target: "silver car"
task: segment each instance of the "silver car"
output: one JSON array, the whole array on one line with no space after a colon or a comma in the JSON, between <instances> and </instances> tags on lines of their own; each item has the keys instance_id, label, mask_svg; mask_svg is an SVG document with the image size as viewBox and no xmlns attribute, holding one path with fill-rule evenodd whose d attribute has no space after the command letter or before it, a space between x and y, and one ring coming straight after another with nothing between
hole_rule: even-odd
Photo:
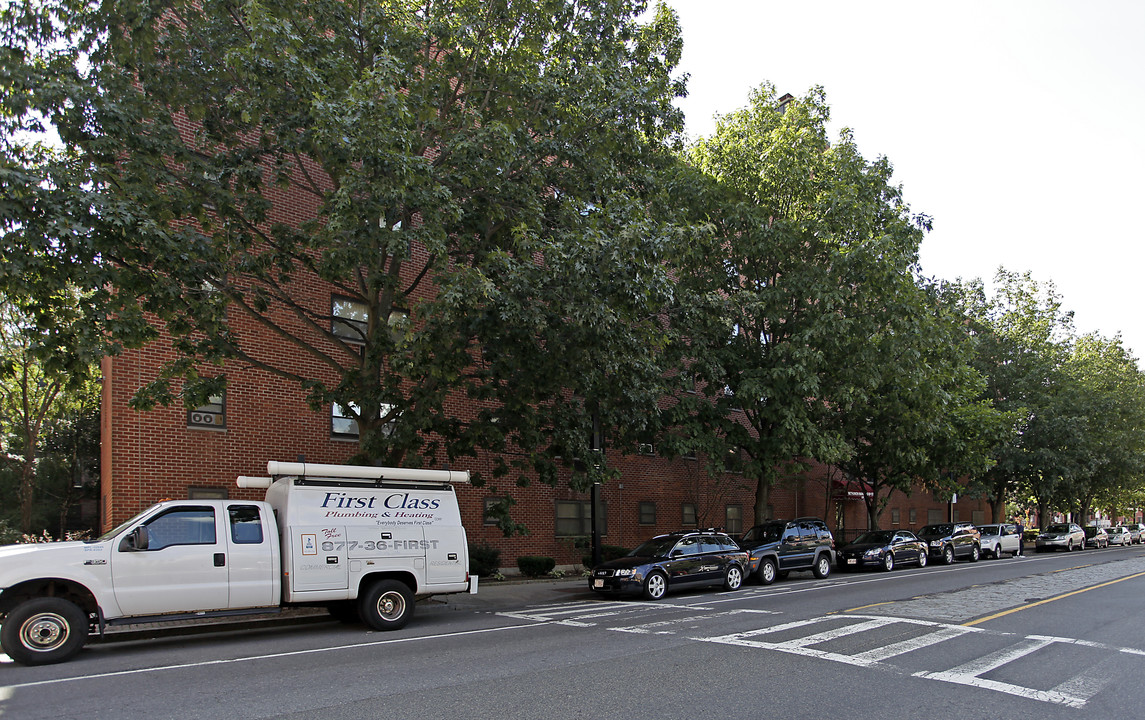
<instances>
[{"instance_id":1,"label":"silver car","mask_svg":"<svg viewBox=\"0 0 1145 720\"><path fill-rule=\"evenodd\" d=\"M1036 537L1035 548L1037 552L1062 549L1068 551L1085 549L1085 534L1081 527L1074 523L1056 523L1049 526Z\"/></svg>"},{"instance_id":2,"label":"silver car","mask_svg":"<svg viewBox=\"0 0 1145 720\"><path fill-rule=\"evenodd\" d=\"M1127 546L1132 544L1131 534L1127 527L1112 527L1108 529L1109 541L1109 545Z\"/></svg>"},{"instance_id":3,"label":"silver car","mask_svg":"<svg viewBox=\"0 0 1145 720\"><path fill-rule=\"evenodd\" d=\"M981 535L981 551L984 556L998 558L1004 553L1016 554L1019 550L1020 537L1017 532L1016 525L1007 523L1001 524L977 525Z\"/></svg>"}]
</instances>

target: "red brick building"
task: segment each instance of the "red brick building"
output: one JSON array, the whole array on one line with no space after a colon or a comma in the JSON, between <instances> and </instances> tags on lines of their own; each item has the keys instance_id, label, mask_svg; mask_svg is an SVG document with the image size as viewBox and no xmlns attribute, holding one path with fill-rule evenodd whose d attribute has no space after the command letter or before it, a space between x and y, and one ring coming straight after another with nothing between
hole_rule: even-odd
<instances>
[{"instance_id":1,"label":"red brick building","mask_svg":"<svg viewBox=\"0 0 1145 720\"><path fill-rule=\"evenodd\" d=\"M235 486L238 475L264 475L266 460L341 463L358 450L355 438L338 431L345 429L332 408L317 413L309 408L300 389L257 368L227 367L228 389L216 402L191 412L178 405L139 413L127 404L136 389L156 376L169 350L160 341L142 350L128 352L104 361L102 489L102 517L105 530L162 498L208 497L258 498L258 494ZM642 454L611 458L621 478L601 488L606 517L604 544L632 547L653 534L682 528L718 526L739 533L752 523L755 483L734 472L711 478L698 459L664 459L646 446ZM576 566L587 552L589 494L537 483L523 489L508 479L458 489L464 523L472 543L486 542L501 551L501 565L512 570L519 555L553 556L559 566ZM842 481L836 471L818 465L799 478L779 484L771 492L770 514L774 517L817 516L825 519L841 542L867 527L861 485ZM919 490L908 497L897 492L882 517L882 526L912 529L951 518L987 523L989 510L983 501L950 503ZM485 506L507 496L514 497L513 519L528 526L529 535L506 538L485 514ZM492 459L486 456L461 467L491 476ZM317 284L299 291L330 295Z\"/></svg>"}]
</instances>

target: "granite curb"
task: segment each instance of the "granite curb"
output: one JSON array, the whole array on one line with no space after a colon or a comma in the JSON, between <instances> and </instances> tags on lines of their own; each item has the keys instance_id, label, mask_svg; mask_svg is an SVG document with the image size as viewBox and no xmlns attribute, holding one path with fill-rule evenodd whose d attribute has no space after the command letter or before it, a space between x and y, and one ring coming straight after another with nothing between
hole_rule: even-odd
<instances>
[{"instance_id":1,"label":"granite curb","mask_svg":"<svg viewBox=\"0 0 1145 720\"><path fill-rule=\"evenodd\" d=\"M500 581L484 580L479 582L477 594L464 593L434 596L419 601L415 613L415 621L417 613L452 611L494 612L538 605L592 598L586 579L578 576L565 578L521 579L516 578ZM123 642L176 635L195 635L207 633L336 622L323 607L289 607L276 612L236 616L207 617L107 627L101 642Z\"/></svg>"}]
</instances>

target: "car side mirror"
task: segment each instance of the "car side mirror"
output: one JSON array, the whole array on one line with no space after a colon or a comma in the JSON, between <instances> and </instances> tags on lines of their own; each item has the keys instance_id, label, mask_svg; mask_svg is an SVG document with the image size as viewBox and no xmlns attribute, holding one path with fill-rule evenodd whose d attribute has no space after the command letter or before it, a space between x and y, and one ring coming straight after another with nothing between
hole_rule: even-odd
<instances>
[{"instance_id":1,"label":"car side mirror","mask_svg":"<svg viewBox=\"0 0 1145 720\"><path fill-rule=\"evenodd\" d=\"M120 545L120 551L140 551L148 549L149 541L149 535L146 526L141 525L132 530L129 534L124 537Z\"/></svg>"}]
</instances>

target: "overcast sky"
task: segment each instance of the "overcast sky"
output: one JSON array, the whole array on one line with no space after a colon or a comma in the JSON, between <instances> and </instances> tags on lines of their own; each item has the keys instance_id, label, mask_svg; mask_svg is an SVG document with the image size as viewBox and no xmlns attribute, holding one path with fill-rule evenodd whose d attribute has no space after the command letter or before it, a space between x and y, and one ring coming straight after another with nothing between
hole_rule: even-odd
<instances>
[{"instance_id":1,"label":"overcast sky","mask_svg":"<svg viewBox=\"0 0 1145 720\"><path fill-rule=\"evenodd\" d=\"M991 280L999 265L1055 284L1066 308L1074 311L1077 331L1120 336L1138 358L1145 352L1141 273L1145 250L1145 1L1061 0L931 2L772 0L667 0L679 15L685 44L680 70L689 74L689 96L681 102L692 137L711 134L715 116L746 106L750 90L765 81L798 97L817 84L824 87L832 113L833 133L850 126L865 157L888 156L912 210L933 216L934 228L921 245L921 263L926 276Z\"/></svg>"}]
</instances>

